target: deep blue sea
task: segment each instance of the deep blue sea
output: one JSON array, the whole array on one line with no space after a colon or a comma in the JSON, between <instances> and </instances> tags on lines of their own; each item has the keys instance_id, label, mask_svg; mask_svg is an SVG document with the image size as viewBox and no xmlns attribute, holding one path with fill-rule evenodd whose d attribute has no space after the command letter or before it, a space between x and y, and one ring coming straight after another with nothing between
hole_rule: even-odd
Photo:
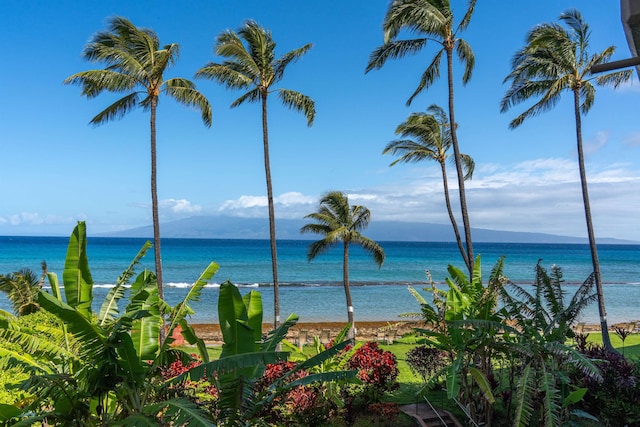
<instances>
[{"instance_id":1,"label":"deep blue sea","mask_svg":"<svg viewBox=\"0 0 640 427\"><path fill-rule=\"evenodd\" d=\"M190 286L212 260L221 266L213 281L203 291L201 300L193 305L196 311L191 322L217 322L217 307L218 285L228 279L242 288L241 293L256 288L262 293L266 322L273 318L270 248L268 240L180 239L162 239L162 249L165 298L172 306L182 299ZM386 252L386 261L379 270L369 256L357 247L352 248L350 254L350 276L356 320L399 320L399 314L419 311L419 306L407 290L407 284L421 290L427 282L426 269L437 284L442 284L447 276L447 265L452 264L464 269L455 243L426 242L379 242ZM278 242L281 316L294 312L300 316L300 321L346 321L346 307L342 282L342 253L340 245L308 263L306 253L310 241L287 240ZM498 257L506 256L505 274L513 282L524 285L533 283L535 266L539 258L548 270L554 263L563 270L567 293L572 295L577 285L583 282L592 271L588 246L579 244L475 243L474 252L482 256L483 277L487 277ZM609 323L640 319L640 245L599 245L599 254ZM0 237L0 273L6 274L27 266L39 274L41 261L46 261L51 272L56 272L61 280L68 239L63 237ZM98 308L108 290L144 244L147 239L88 237L89 264L94 282L94 307ZM595 304L585 312L582 321L597 323L597 309ZM138 266L138 272L145 268L154 270L152 249ZM5 295L0 293L0 309L11 310Z\"/></svg>"}]
</instances>

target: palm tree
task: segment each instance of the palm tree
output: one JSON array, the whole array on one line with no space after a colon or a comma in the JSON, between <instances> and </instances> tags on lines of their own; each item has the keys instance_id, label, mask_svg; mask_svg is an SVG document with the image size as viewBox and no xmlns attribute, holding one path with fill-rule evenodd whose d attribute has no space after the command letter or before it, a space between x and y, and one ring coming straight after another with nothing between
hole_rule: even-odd
<instances>
[{"instance_id":1,"label":"palm tree","mask_svg":"<svg viewBox=\"0 0 640 427\"><path fill-rule=\"evenodd\" d=\"M372 52L366 71L381 68L388 59L400 58L417 52L429 42L436 43L441 46L422 75L418 86L407 102L409 106L413 99L424 90L428 89L440 75L440 65L443 54L446 55L447 65L449 122L458 182L458 189L465 235L469 274L472 275L474 258L471 233L465 193L463 165L462 156L460 152L455 124L453 70L453 50L465 67L462 79L464 85L470 80L475 62L473 51L466 41L458 37L458 33L466 29L470 21L477 0L470 0L462 19L455 27L453 14L449 0L398 0L391 2L383 23L384 37L384 44ZM408 30L422 37L412 39L398 40L401 30Z\"/></svg>"},{"instance_id":2,"label":"palm tree","mask_svg":"<svg viewBox=\"0 0 640 427\"><path fill-rule=\"evenodd\" d=\"M613 350L608 333L604 298L596 242L592 223L582 143L581 114L586 114L593 104L595 97L594 83L598 85L616 87L631 77L631 70L619 71L593 77L589 69L594 65L607 62L616 49L612 46L596 54L589 54L589 28L578 10L568 10L560 15L560 20L567 25L566 29L556 23L547 23L536 26L528 33L526 45L516 53L512 62L512 72L505 78L505 82L511 81L511 86L505 94L501 102L501 112L505 112L511 107L532 98L540 98L536 103L511 121L509 128L513 129L521 125L525 119L535 116L554 107L564 91L570 91L573 96L579 171L587 230L598 299L598 304L603 343L607 349Z\"/></svg>"},{"instance_id":3,"label":"palm tree","mask_svg":"<svg viewBox=\"0 0 640 427\"><path fill-rule=\"evenodd\" d=\"M274 327L279 327L279 290L274 206L269 153L269 139L267 119L267 103L270 92L276 91L280 100L286 107L303 113L307 119L307 124L311 126L315 117L315 105L313 100L299 92L287 89L272 87L283 78L286 67L303 56L313 45L308 44L288 52L279 58L275 56L276 44L271 34L257 23L249 19L238 32L227 30L217 37L215 48L216 54L228 59L222 63L209 63L196 72L196 77L202 77L217 81L232 89L248 90L231 104L232 109L246 102L260 102L262 110L263 145L268 205L274 293Z\"/></svg>"},{"instance_id":4,"label":"palm tree","mask_svg":"<svg viewBox=\"0 0 640 427\"><path fill-rule=\"evenodd\" d=\"M82 86L82 94L91 99L104 92L127 93L93 118L89 123L99 125L123 116L138 106L150 113L151 179L152 211L154 235L155 265L159 297L163 298L161 253L157 187L156 144L156 114L159 98L161 93L169 96L180 103L200 110L204 124L209 127L211 123L211 107L206 97L199 92L191 81L183 78L172 78L164 80L163 73L177 61L180 46L174 43L161 47L157 34L150 29L136 27L127 19L120 17L112 17L108 23L108 30L96 33L85 47L82 57L91 62L104 64L106 68L80 72L67 78L64 83Z\"/></svg>"},{"instance_id":5,"label":"palm tree","mask_svg":"<svg viewBox=\"0 0 640 427\"><path fill-rule=\"evenodd\" d=\"M380 268L385 261L385 252L379 244L361 234L362 230L366 229L370 221L370 211L366 207L357 205L350 206L347 195L338 191L330 191L322 197L318 211L304 216L317 222L304 225L301 229L301 233L315 233L324 236L321 240L313 242L309 247L307 256L309 261L315 259L319 254L323 253L340 241L343 243L343 284L345 292L348 316L348 322L351 326L349 337L353 338L355 334L354 315L349 285L349 247L352 243L360 246L373 256L374 261Z\"/></svg>"},{"instance_id":6,"label":"palm tree","mask_svg":"<svg viewBox=\"0 0 640 427\"><path fill-rule=\"evenodd\" d=\"M40 306L37 301L38 294L42 288L42 283L41 278L36 275L30 268L24 268L20 270L6 275L0 275L0 291L5 292L11 302L14 313L19 316L22 316L34 313L40 310Z\"/></svg>"},{"instance_id":7,"label":"palm tree","mask_svg":"<svg viewBox=\"0 0 640 427\"><path fill-rule=\"evenodd\" d=\"M440 165L443 182L445 201L448 213L456 238L459 249L468 270L471 266L466 251L464 247L451 205L448 184L446 168L446 162L449 157L448 152L452 144L451 132L448 117L442 108L434 104L427 108L428 113L414 113L404 122L397 127L396 134L408 139L393 140L384 148L383 154L397 154L401 156L390 164L390 167L400 162L406 163L427 160L437 161ZM474 168L474 160L466 154L461 154L465 174L464 179L471 179Z\"/></svg>"}]
</instances>

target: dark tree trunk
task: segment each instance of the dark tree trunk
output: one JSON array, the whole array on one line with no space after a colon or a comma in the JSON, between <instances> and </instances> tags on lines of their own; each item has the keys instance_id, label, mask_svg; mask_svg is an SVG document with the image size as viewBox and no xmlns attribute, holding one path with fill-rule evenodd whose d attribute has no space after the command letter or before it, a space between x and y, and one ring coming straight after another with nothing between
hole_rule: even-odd
<instances>
[{"instance_id":1,"label":"dark tree trunk","mask_svg":"<svg viewBox=\"0 0 640 427\"><path fill-rule=\"evenodd\" d=\"M471 231L468 215L465 192L464 181L464 175L462 167L461 155L458 144L454 108L454 92L453 77L452 54L454 44L454 40L445 40L445 48L447 56L449 102L449 117L451 130L452 142L458 182L460 205L465 236L467 257L466 262L469 273L469 277L473 278L474 255L472 242Z\"/></svg>"},{"instance_id":2,"label":"dark tree trunk","mask_svg":"<svg viewBox=\"0 0 640 427\"><path fill-rule=\"evenodd\" d=\"M591 214L586 174L584 162L584 156L582 144L581 119L579 101L579 87L573 90L574 98L574 105L576 128L578 159L584 208L586 222L594 276L598 301L598 305L603 344L609 351L615 351L611 343L608 331L606 311L597 249Z\"/></svg>"},{"instance_id":3,"label":"dark tree trunk","mask_svg":"<svg viewBox=\"0 0 640 427\"><path fill-rule=\"evenodd\" d=\"M453 211L452 210L450 198L449 193L447 176L446 171L446 165L444 159L440 162L443 179L443 187L446 205L449 217L455 234L456 240L459 250L467 268L469 268L469 264L468 255L464 247Z\"/></svg>"},{"instance_id":4,"label":"dark tree trunk","mask_svg":"<svg viewBox=\"0 0 640 427\"><path fill-rule=\"evenodd\" d=\"M345 294L347 307L348 321L351 326L348 334L348 338L355 338L355 330L354 313L349 283L349 242L345 241L343 243L344 250L343 253L343 283Z\"/></svg>"},{"instance_id":5,"label":"dark tree trunk","mask_svg":"<svg viewBox=\"0 0 640 427\"><path fill-rule=\"evenodd\" d=\"M272 261L273 286L274 294L274 328L277 328L280 324L279 290L277 256L275 219L270 165L267 118L267 92L262 92L262 118L263 132L264 162L267 188L269 220L270 240L270 245Z\"/></svg>"},{"instance_id":6,"label":"dark tree trunk","mask_svg":"<svg viewBox=\"0 0 640 427\"><path fill-rule=\"evenodd\" d=\"M152 208L154 243L154 253L156 276L159 299L164 300L161 252L161 246L160 231L157 186L157 160L156 137L156 121L157 97L152 96L151 102L150 121L151 167L151 186ZM164 342L165 337L164 322L164 316L163 318L160 330L160 343Z\"/></svg>"}]
</instances>

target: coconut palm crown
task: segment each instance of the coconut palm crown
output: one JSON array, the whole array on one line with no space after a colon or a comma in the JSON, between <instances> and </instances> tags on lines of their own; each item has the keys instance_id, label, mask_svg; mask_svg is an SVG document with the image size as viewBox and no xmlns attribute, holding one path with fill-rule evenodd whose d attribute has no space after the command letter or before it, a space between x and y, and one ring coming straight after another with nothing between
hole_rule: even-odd
<instances>
[{"instance_id":1,"label":"coconut palm crown","mask_svg":"<svg viewBox=\"0 0 640 427\"><path fill-rule=\"evenodd\" d=\"M309 261L314 259L340 242L343 244L343 284L346 298L348 317L348 323L351 324L350 337L354 337L355 331L353 305L349 285L349 248L352 243L360 246L373 257L374 262L381 267L385 259L385 252L379 244L360 233L369 226L371 213L366 207L358 205L350 205L347 195L339 191L332 191L327 193L322 197L318 211L304 216L317 222L307 224L301 228L301 233L315 233L323 236L323 238L310 244L307 255Z\"/></svg>"},{"instance_id":2,"label":"coconut palm crown","mask_svg":"<svg viewBox=\"0 0 640 427\"><path fill-rule=\"evenodd\" d=\"M446 56L448 92L448 108L452 142L458 182L458 190L465 237L467 266L472 276L474 257L472 239L466 199L462 156L460 152L455 124L453 65L454 52L464 67L462 78L463 85L470 81L475 63L475 57L469 44L458 35L469 26L477 0L470 0L461 20L456 25L450 1L446 0L397 0L391 2L383 23L384 38L383 45L372 52L365 72L380 68L390 59L402 58L416 53L428 45L436 44L440 46L421 77L417 87L407 101L409 106L414 98L433 84L440 75L440 66L443 56ZM398 38L403 30L416 34L416 38L402 39Z\"/></svg>"},{"instance_id":3,"label":"coconut palm crown","mask_svg":"<svg viewBox=\"0 0 640 427\"><path fill-rule=\"evenodd\" d=\"M263 146L268 205L274 291L274 326L279 327L279 287L277 257L275 219L269 149L269 138L267 116L267 103L269 95L276 91L280 100L286 107L305 114L308 126L312 126L315 116L315 103L311 98L299 92L282 88L275 88L275 84L281 81L287 66L301 58L313 45L308 44L288 52L277 59L275 53L276 44L270 32L254 21L249 20L236 32L228 30L217 36L214 53L226 59L223 63L209 63L196 72L196 77L211 79L223 84L229 89L248 90L231 104L232 109L246 102L261 102L262 112Z\"/></svg>"},{"instance_id":4,"label":"coconut palm crown","mask_svg":"<svg viewBox=\"0 0 640 427\"><path fill-rule=\"evenodd\" d=\"M151 176L152 213L153 219L155 262L157 283L160 297L163 298L161 253L157 185L156 136L156 113L160 95L166 95L187 106L200 110L202 120L207 127L211 126L212 114L211 107L206 97L199 92L191 81L183 78L164 78L164 72L177 61L179 53L179 45L174 43L160 46L159 38L153 30L134 26L129 20L117 16L108 20L108 30L94 34L85 48L82 55L88 62L104 64L105 68L79 72L67 78L63 83L81 86L83 95L90 99L96 97L104 92L124 93L124 95L95 116L89 123L99 125L122 117L137 107L150 112Z\"/></svg>"},{"instance_id":5,"label":"coconut palm crown","mask_svg":"<svg viewBox=\"0 0 640 427\"><path fill-rule=\"evenodd\" d=\"M556 23L547 23L536 26L527 34L526 45L513 57L511 73L504 80L511 83L500 104L501 112L505 112L517 104L527 101L532 98L538 99L535 103L511 121L510 128L514 129L519 126L527 119L552 109L559 101L562 93L570 92L573 96L578 161L586 222L597 294L603 342L608 349L613 349L609 338L601 277L596 242L592 222L582 141L581 116L589 111L595 101L595 85L617 87L631 77L632 70L618 71L596 76L590 74L591 67L608 61L615 51L613 45L598 53L590 54L589 49L590 29L578 10L569 10L559 15L566 28Z\"/></svg>"},{"instance_id":6,"label":"coconut palm crown","mask_svg":"<svg viewBox=\"0 0 640 427\"><path fill-rule=\"evenodd\" d=\"M445 202L450 220L454 231L459 250L467 268L469 268L470 264L462 240L452 208L450 199L446 167L447 160L451 159L449 152L452 142L449 120L444 110L435 104L428 107L427 113L412 113L407 120L399 125L395 132L404 139L393 140L383 149L383 154L390 154L400 156L389 165L391 166L401 163L407 163L420 162L426 160L433 160L439 163L441 169ZM461 154L461 158L465 172L464 180L471 179L475 165L473 160L468 154Z\"/></svg>"}]
</instances>

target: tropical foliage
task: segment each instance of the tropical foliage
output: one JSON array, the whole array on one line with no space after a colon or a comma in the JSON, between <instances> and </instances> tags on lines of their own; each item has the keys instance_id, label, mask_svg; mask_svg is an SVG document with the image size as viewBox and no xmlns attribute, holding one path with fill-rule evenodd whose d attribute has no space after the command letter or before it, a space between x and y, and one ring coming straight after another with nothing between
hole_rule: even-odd
<instances>
[{"instance_id":1,"label":"tropical foliage","mask_svg":"<svg viewBox=\"0 0 640 427\"><path fill-rule=\"evenodd\" d=\"M198 299L202 288L219 268L213 262L190 289L184 300L172 308L159 298L154 273L147 271L140 273L130 285L128 301L122 312L117 305L125 296L125 289L134 275L134 267L150 247L149 242L145 245L106 297L99 314L92 313L93 296L92 291L93 283L88 264L85 223L79 222L71 236L63 274L65 298L62 297L55 272L48 275L52 293L40 292L37 300L42 308L57 317L64 327L50 332L63 345L55 346L50 339L43 339L28 329L18 327L12 322L3 322L1 330L3 338L29 346L29 353L20 358L3 351L3 363L12 368L20 367L31 374L19 387L33 397L21 406L7 406L0 409L4 419L21 419L16 425L27 425L44 420L65 425L105 425L119 423L126 425L160 425L163 419L173 419L177 424L210 425L190 401L182 399L161 399L155 379L159 374L161 366L179 358L189 358L189 354L170 348L172 331L179 325L186 340L198 348L202 358L208 358L203 342L196 337L186 320L186 316L193 313L189 303ZM160 329L162 322L161 312L168 313L169 338L160 342Z\"/></svg>"},{"instance_id":2,"label":"tropical foliage","mask_svg":"<svg viewBox=\"0 0 640 427\"><path fill-rule=\"evenodd\" d=\"M212 114L209 102L196 88L192 82L183 78L173 78L165 79L164 74L178 59L179 45L174 43L162 46L155 32L146 28L138 28L125 18L115 16L108 21L108 31L101 31L93 35L83 52L83 56L88 62L105 64L105 69L90 70L77 73L67 78L64 83L82 86L82 94L90 99L96 97L104 92L126 93L123 97L117 100L94 117L90 123L96 126L121 117L138 107L150 112L151 189L154 238L155 274L159 292L159 298L163 298L160 230L157 188L156 131L156 112L161 93L168 96L182 104L200 111L204 124L210 127Z\"/></svg>"},{"instance_id":3,"label":"tropical foliage","mask_svg":"<svg viewBox=\"0 0 640 427\"><path fill-rule=\"evenodd\" d=\"M43 282L47 272L46 262L42 262L43 274L40 278L30 269L24 268L18 271L4 275L0 274L0 291L4 292L11 302L14 313L19 316L23 316L37 312L41 308L36 300L38 294L42 288Z\"/></svg>"},{"instance_id":4,"label":"tropical foliage","mask_svg":"<svg viewBox=\"0 0 640 427\"><path fill-rule=\"evenodd\" d=\"M510 122L510 128L517 128L527 119L549 110L558 103L563 92L571 92L573 100L578 158L582 195L593 268L594 278L597 290L602 336L606 348L612 349L607 326L605 304L597 249L591 214L582 140L581 115L586 115L595 101L595 85L617 87L631 77L632 70L617 71L597 76L591 75L590 67L608 61L616 49L612 45L599 53L591 54L589 50L590 29L578 10L568 10L560 15L560 19L568 28L552 23L547 23L536 26L528 33L526 45L515 54L512 63L512 71L504 80L512 83L501 102L501 111L505 112L513 106L533 98L540 98L534 104Z\"/></svg>"},{"instance_id":5,"label":"tropical foliage","mask_svg":"<svg viewBox=\"0 0 640 427\"><path fill-rule=\"evenodd\" d=\"M391 2L383 22L384 44L372 52L365 72L380 68L390 59L400 58L414 54L430 43L441 46L422 75L418 86L407 102L409 106L414 98L433 84L440 75L440 65L444 54L446 56L447 72L449 122L458 182L459 198L466 243L466 253L465 262L470 275L472 275L474 258L471 231L466 200L463 163L457 136L454 102L453 60L454 50L458 58L464 65L463 85L470 81L475 63L475 57L469 44L458 35L469 26L477 0L470 0L461 21L455 25L453 10L449 0L399 0ZM399 37L407 32L416 34L417 38L403 39Z\"/></svg>"},{"instance_id":6,"label":"tropical foliage","mask_svg":"<svg viewBox=\"0 0 640 427\"><path fill-rule=\"evenodd\" d=\"M366 229L370 221L370 211L366 207L358 205L350 205L346 194L338 191L330 191L322 197L318 211L304 216L316 221L301 227L301 233L313 233L322 235L323 239L313 242L309 247L307 257L309 262L339 242L343 244L343 284L345 292L347 306L348 322L352 328L349 337L355 337L354 313L349 284L349 248L351 244L356 244L372 255L375 263L380 267L385 261L385 252L379 244L361 234L362 230Z\"/></svg>"},{"instance_id":7,"label":"tropical foliage","mask_svg":"<svg viewBox=\"0 0 640 427\"><path fill-rule=\"evenodd\" d=\"M238 32L228 30L217 36L214 53L226 59L223 63L208 63L197 72L195 76L218 81L229 89L248 90L230 105L236 107L246 102L256 102L261 104L262 118L264 161L267 191L274 297L274 327L278 326L280 322L279 286L274 205L270 163L267 101L270 93L276 91L281 102L287 107L304 114L308 125L312 126L315 116L315 103L311 98L297 91L275 87L283 78L287 66L301 58L313 45L308 44L288 52L277 59L275 53L276 45L271 33L254 21L248 20Z\"/></svg>"}]
</instances>

